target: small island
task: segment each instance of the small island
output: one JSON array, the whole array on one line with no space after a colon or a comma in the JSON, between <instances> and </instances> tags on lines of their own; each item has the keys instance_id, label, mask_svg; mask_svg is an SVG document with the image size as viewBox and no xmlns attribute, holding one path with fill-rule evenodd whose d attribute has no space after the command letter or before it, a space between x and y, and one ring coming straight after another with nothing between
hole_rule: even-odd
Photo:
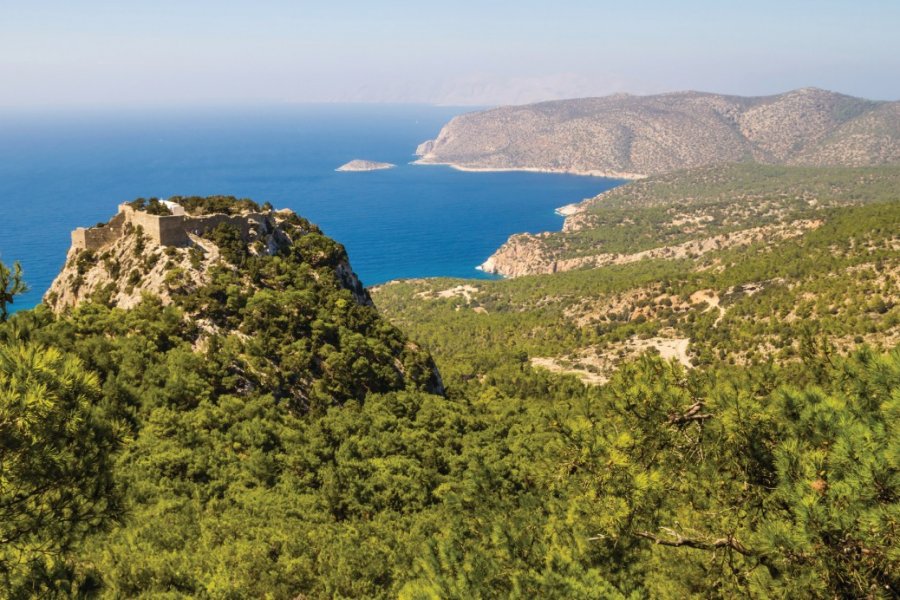
<instances>
[{"instance_id":1,"label":"small island","mask_svg":"<svg viewBox=\"0 0 900 600\"><path fill-rule=\"evenodd\" d=\"M359 172L381 170L390 169L395 167L395 164L356 159L350 161L335 170L339 172Z\"/></svg>"}]
</instances>

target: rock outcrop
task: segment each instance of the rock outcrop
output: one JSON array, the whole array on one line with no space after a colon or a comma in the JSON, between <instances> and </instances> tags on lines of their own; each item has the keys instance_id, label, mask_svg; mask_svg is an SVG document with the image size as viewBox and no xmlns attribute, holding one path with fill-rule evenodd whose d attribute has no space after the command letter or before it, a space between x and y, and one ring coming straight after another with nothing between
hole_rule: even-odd
<instances>
[{"instance_id":1,"label":"rock outcrop","mask_svg":"<svg viewBox=\"0 0 900 600\"><path fill-rule=\"evenodd\" d=\"M578 173L632 179L684 169L732 162L753 161L768 164L823 166L830 165L865 166L900 162L900 102L873 102L809 87L770 97L738 97L695 92L687 92L648 96L617 95L498 108L454 117L434 139L418 146L419 164L448 164L465 170L527 170Z\"/></svg>"},{"instance_id":2,"label":"rock outcrop","mask_svg":"<svg viewBox=\"0 0 900 600\"><path fill-rule=\"evenodd\" d=\"M391 163L370 161L366 160L355 159L337 168L336 171L341 172L361 172L391 169L397 166Z\"/></svg>"},{"instance_id":3,"label":"rock outcrop","mask_svg":"<svg viewBox=\"0 0 900 600\"><path fill-rule=\"evenodd\" d=\"M513 236L479 267L482 271L507 277L516 277L539 274L549 274L574 270L628 264L645 260L665 259L674 260L699 257L714 251L760 243L786 239L798 236L809 230L818 228L822 223L817 220L798 220L790 222L748 228L736 232L720 234L679 243L630 253L616 253L608 252L568 258L561 257L547 248L541 241L548 234L517 234Z\"/></svg>"},{"instance_id":4,"label":"rock outcrop","mask_svg":"<svg viewBox=\"0 0 900 600\"><path fill-rule=\"evenodd\" d=\"M235 209L235 213L188 214L176 203L175 214L152 214L129 203L119 205L119 212L106 223L90 228L79 228L72 232L72 243L64 267L45 294L44 303L56 312L62 312L88 300L99 300L111 306L130 308L139 303L145 293L159 297L165 305L170 303L174 295L189 293L210 282L210 270L215 266L229 265L215 239L217 231L229 231L246 250L247 254L273 256L287 249L301 236L320 231L288 209L274 210ZM357 303L371 305L371 299L347 261L336 263L334 273L341 285L351 291Z\"/></svg>"},{"instance_id":5,"label":"rock outcrop","mask_svg":"<svg viewBox=\"0 0 900 600\"><path fill-rule=\"evenodd\" d=\"M99 305L114 309L173 307L195 351L202 352L224 344L236 353L231 368L241 393L263 389L279 398L290 398L300 411L353 398L362 401L368 393L413 389L444 394L441 376L429 354L380 317L370 296L350 266L345 249L313 224L289 210L279 210L247 200L219 196L126 202L109 222L89 229L77 229L65 265L43 300L57 315L80 309L92 311Z\"/></svg>"}]
</instances>

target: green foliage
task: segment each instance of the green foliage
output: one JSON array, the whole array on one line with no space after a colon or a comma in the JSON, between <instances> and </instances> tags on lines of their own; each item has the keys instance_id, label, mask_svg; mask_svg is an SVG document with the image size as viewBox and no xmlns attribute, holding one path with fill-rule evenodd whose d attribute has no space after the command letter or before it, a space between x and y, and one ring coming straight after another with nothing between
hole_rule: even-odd
<instances>
[{"instance_id":1,"label":"green foliage","mask_svg":"<svg viewBox=\"0 0 900 600\"><path fill-rule=\"evenodd\" d=\"M220 223L216 228L204 235L217 245L223 258L227 261L237 266L241 266L249 255L247 247L242 238L240 230L236 227L228 223Z\"/></svg>"},{"instance_id":2,"label":"green foliage","mask_svg":"<svg viewBox=\"0 0 900 600\"><path fill-rule=\"evenodd\" d=\"M8 317L8 306L13 303L16 296L28 291L28 287L22 277L22 272L21 265L17 262L14 263L12 271L0 260L0 323L4 322Z\"/></svg>"},{"instance_id":3,"label":"green foliage","mask_svg":"<svg viewBox=\"0 0 900 600\"><path fill-rule=\"evenodd\" d=\"M149 199L139 198L128 203L133 208L136 210L145 212L152 215L163 216L167 216L172 215L172 211L164 204L159 199L154 197Z\"/></svg>"},{"instance_id":4,"label":"green foliage","mask_svg":"<svg viewBox=\"0 0 900 600\"><path fill-rule=\"evenodd\" d=\"M220 213L234 215L246 212L260 212L264 210L255 201L246 198L238 199L233 196L225 196L218 195L205 197L193 196L186 197L180 196L174 196L168 199L178 204L185 208L186 212L191 215L199 215L215 213Z\"/></svg>"},{"instance_id":5,"label":"green foliage","mask_svg":"<svg viewBox=\"0 0 900 600\"><path fill-rule=\"evenodd\" d=\"M430 280L392 283L374 293L380 309L436 355L442 372L449 381L480 376L524 353L529 357L564 357L577 362L579 350L586 348L613 354L626 340L654 335L690 339L690 357L695 365L742 364L769 359L783 361L799 358L802 339L825 337L842 348L852 347L854 338L875 343L888 338L900 323L900 287L895 250L900 229L900 202L884 202L829 210L822 225L804 236L714 252L697 260L655 260L595 269L494 281ZM718 308L689 299L697 292L711 291L720 301ZM470 286L468 297L448 293L462 285Z\"/></svg>"},{"instance_id":6,"label":"green foliage","mask_svg":"<svg viewBox=\"0 0 900 600\"><path fill-rule=\"evenodd\" d=\"M823 224L803 236L714 251L696 260L649 261L600 269L486 282L439 280L392 283L374 294L381 309L434 352L449 389L488 400L495 411L515 400L530 403L526 415L504 416L524 465L519 472L547 488L535 501L520 489L508 495L517 499L491 511L488 491L510 481L505 475L478 488L460 520L450 520L416 565L417 578L402 588L407 597L553 596L546 588L491 582L490 574L504 571L520 578L540 572L537 561L520 563L527 551L544 549L546 556L565 556L578 583L595 575L620 593L662 598L707 597L894 597L898 592L897 524L898 520L896 414L898 352L878 356L866 348L845 359L839 356L865 340L890 348L898 326L897 233L900 229L900 205L884 177L891 169L835 173L783 171L762 182L758 167L732 167L718 184L691 190L673 185L672 193L695 199L721 194L724 208L732 191L773 198L765 210L811 196L834 205L815 214ZM582 348L611 353L624 341L655 335L690 338L691 361L700 368L686 373L656 359L618 360L618 371L608 385L584 391L563 387L558 377L529 367L528 357L567 357L576 364ZM661 190L650 190L645 211L670 201ZM596 207L607 216L618 210L614 193ZM712 291L719 307L691 300L695 294ZM524 506L532 521L516 514ZM490 542L480 533L490 524ZM523 535L543 531L543 539Z\"/></svg>"},{"instance_id":7,"label":"green foliage","mask_svg":"<svg viewBox=\"0 0 900 600\"><path fill-rule=\"evenodd\" d=\"M703 238L727 235L753 228L780 225L804 219L817 219L827 209L856 204L896 201L900 177L900 169L895 166L863 168L813 168L772 166L747 163L682 171L631 183L612 190L587 203L584 213L579 216L577 229L546 234L537 240L543 251L560 260L606 253L628 254Z\"/></svg>"},{"instance_id":8,"label":"green foliage","mask_svg":"<svg viewBox=\"0 0 900 600\"><path fill-rule=\"evenodd\" d=\"M896 419L900 385L900 352L879 356L865 350L846 360L812 350L801 369L766 366L689 372L651 356L624 367L605 388L587 388L531 368L520 359L493 368L482 380L463 381L447 399L418 392L373 394L319 411L305 412L229 367L241 346L238 338L217 339L202 353L192 349L193 329L176 308L146 302L130 312L85 305L63 320L51 321L45 311L18 314L7 326L21 335L68 348L100 376L101 404L129 426L131 439L116 460L115 479L128 491L123 525L89 539L59 578L82 594L101 584L104 596L279 597L398 597L408 598L579 597L888 596L897 585L896 528L898 488ZM247 353L240 370L252 371Z\"/></svg>"},{"instance_id":9,"label":"green foliage","mask_svg":"<svg viewBox=\"0 0 900 600\"><path fill-rule=\"evenodd\" d=\"M582 510L600 546L619 552L626 548L637 557L646 552L645 540L651 540L653 552L646 559L648 589L661 586L653 596L684 597L699 589L720 590L716 595L728 597L741 591L757 597L832 597L889 596L897 587L897 560L883 550L896 546L897 491L896 452L894 408L889 404L900 383L900 353L877 359L878 374L867 368L873 357L864 352L829 375L826 390L811 387L801 392L787 388L763 394L754 378L726 377L693 391L691 382L681 383L677 374L643 368L624 370L611 385L611 409L601 421L577 419L565 430L573 459L581 457L574 480L577 489L591 499L588 505L575 498L571 509ZM851 390L844 389L838 371L855 371ZM703 419L679 421L699 401ZM713 568L704 553L713 554Z\"/></svg>"},{"instance_id":10,"label":"green foliage","mask_svg":"<svg viewBox=\"0 0 900 600\"><path fill-rule=\"evenodd\" d=\"M13 340L0 345L0 502L0 587L15 595L14 590L36 592L43 587L42 574L58 569L67 552L88 533L100 529L117 511L117 495L112 473L110 456L117 445L117 437L101 406L98 380L76 356L32 343Z\"/></svg>"},{"instance_id":11,"label":"green foliage","mask_svg":"<svg viewBox=\"0 0 900 600\"><path fill-rule=\"evenodd\" d=\"M444 397L430 356L378 313L361 288L347 289L345 249L299 216L285 215L286 243L271 256L249 250L232 227L211 233L223 257L199 287L181 286L175 269L166 280L172 304L148 296L131 311L87 303L58 318L42 307L17 314L0 327L7 353L11 358L9 389L69 389L80 380L77 406L93 418L29 420L49 440L60 428L80 433L46 456L67 456L82 444L95 469L84 477L102 509L68 530L36 527L33 539L61 539L61 547L8 577L40 593L108 597L305 598L892 598L900 592L900 480L897 417L900 412L900 349L890 350L900 321L896 254L900 209L895 201L838 203L816 212L821 226L803 236L715 250L698 259L660 260L504 281L428 280L387 284L375 294L381 309L437 357L448 390ZM649 354L619 358L607 384L591 386L531 365L536 356L575 362L585 349L614 354L627 342L654 336L690 338L690 369ZM753 194L776 197L779 177L795 177L798 191L808 175L733 167L760 186ZM109 465L112 422L126 441ZM713 172L708 185L727 195L734 185ZM848 197L846 172L829 185ZM644 224L660 209L648 195ZM41 458L18 475L41 475ZM108 520L118 499L123 489L119 521ZM871 191L879 178L864 176L863 189ZM695 299L700 292L714 292L718 302ZM10 398L50 396L17 392ZM54 369L30 369L49 360Z\"/></svg>"},{"instance_id":12,"label":"green foliage","mask_svg":"<svg viewBox=\"0 0 900 600\"><path fill-rule=\"evenodd\" d=\"M216 195L203 197L199 196L173 196L168 199L182 206L189 215L199 215L217 213L236 215L245 212L260 212L264 210L272 210L271 204L266 203L267 208L262 207L257 203L248 198L239 199L233 196ZM146 212L153 215L166 216L172 214L171 210L157 198L139 198L128 203L135 210Z\"/></svg>"}]
</instances>

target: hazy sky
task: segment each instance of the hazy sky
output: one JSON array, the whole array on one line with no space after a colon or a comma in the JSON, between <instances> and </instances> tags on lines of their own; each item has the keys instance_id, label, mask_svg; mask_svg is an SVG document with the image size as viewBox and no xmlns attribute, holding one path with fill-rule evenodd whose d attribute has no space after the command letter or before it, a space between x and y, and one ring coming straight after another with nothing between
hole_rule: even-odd
<instances>
[{"instance_id":1,"label":"hazy sky","mask_svg":"<svg viewBox=\"0 0 900 600\"><path fill-rule=\"evenodd\" d=\"M494 104L617 92L648 93L689 89L751 95L769 94L806 86L816 86L870 98L900 100L900 0L704 0L530 1L400 1L158 0L151 2L84 0L0 0L0 106L114 106L240 104L335 101Z\"/></svg>"}]
</instances>

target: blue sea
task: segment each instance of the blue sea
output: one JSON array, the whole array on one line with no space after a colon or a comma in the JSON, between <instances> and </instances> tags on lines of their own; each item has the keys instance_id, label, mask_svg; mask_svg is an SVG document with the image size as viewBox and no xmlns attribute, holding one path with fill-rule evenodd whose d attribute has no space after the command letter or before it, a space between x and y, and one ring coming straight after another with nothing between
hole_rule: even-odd
<instances>
[{"instance_id":1,"label":"blue sea","mask_svg":"<svg viewBox=\"0 0 900 600\"><path fill-rule=\"evenodd\" d=\"M252 109L0 113L0 259L7 264L20 260L32 291L15 301L14 310L36 305L64 262L72 229L108 220L122 201L151 196L228 194L290 208L312 221L347 248L352 265L367 286L393 279L430 276L485 277L475 268L513 233L558 230L563 219L553 213L556 207L590 197L622 182L600 178L536 173L471 173L440 166L408 165L419 142L433 138L451 117L471 109L425 106L311 105ZM354 158L397 163L396 170L339 174L333 169Z\"/></svg>"}]
</instances>

